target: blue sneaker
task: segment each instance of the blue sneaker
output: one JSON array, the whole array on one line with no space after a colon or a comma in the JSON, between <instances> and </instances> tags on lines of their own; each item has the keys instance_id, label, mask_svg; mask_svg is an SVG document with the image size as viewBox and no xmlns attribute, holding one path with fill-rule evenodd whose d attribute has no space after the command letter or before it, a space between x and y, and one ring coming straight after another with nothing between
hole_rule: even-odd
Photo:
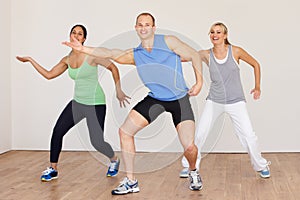
<instances>
[{"instance_id":1,"label":"blue sneaker","mask_svg":"<svg viewBox=\"0 0 300 200\"><path fill-rule=\"evenodd\" d=\"M263 170L258 173L260 173L260 177L263 178L269 178L270 176L270 169L269 165L271 164L270 160L267 164L268 165L264 168L266 169L263 169Z\"/></svg>"},{"instance_id":2,"label":"blue sneaker","mask_svg":"<svg viewBox=\"0 0 300 200\"><path fill-rule=\"evenodd\" d=\"M106 176L109 177L113 177L117 175L119 170L120 160L118 157L116 161L111 161L111 162L108 169Z\"/></svg>"},{"instance_id":3,"label":"blue sneaker","mask_svg":"<svg viewBox=\"0 0 300 200\"><path fill-rule=\"evenodd\" d=\"M111 191L112 195L122 195L130 193L135 193L139 192L138 182L137 180L133 181L130 180L126 177L125 177L118 187Z\"/></svg>"},{"instance_id":4,"label":"blue sneaker","mask_svg":"<svg viewBox=\"0 0 300 200\"><path fill-rule=\"evenodd\" d=\"M41 181L50 181L54 179L57 179L58 177L58 171L53 169L52 167L48 167L45 171L44 170L41 177Z\"/></svg>"}]
</instances>

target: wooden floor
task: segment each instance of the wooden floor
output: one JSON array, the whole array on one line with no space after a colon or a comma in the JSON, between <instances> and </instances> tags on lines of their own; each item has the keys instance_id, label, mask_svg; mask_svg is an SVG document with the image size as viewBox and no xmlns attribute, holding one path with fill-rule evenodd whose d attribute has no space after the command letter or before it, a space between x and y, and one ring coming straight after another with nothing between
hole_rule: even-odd
<instances>
[{"instance_id":1,"label":"wooden floor","mask_svg":"<svg viewBox=\"0 0 300 200\"><path fill-rule=\"evenodd\" d=\"M112 196L111 191L125 175L122 171L117 177L109 178L105 177L107 167L96 159L91 152L63 152L61 155L59 169L59 178L50 182L41 182L39 178L42 172L48 164L49 152L31 151L11 151L0 155L0 200L35 200L39 199L48 200L75 200L79 199L90 200L102 200L111 199L115 200L124 199L139 200L143 199L156 200L180 200L178 199L225 200L300 200L300 153L275 153L263 154L264 157L272 162L271 169L271 178L267 179L262 179L253 171L247 154L209 154L202 160L201 173L204 185L202 191L190 191L188 188L188 179L183 179L178 176L181 169L180 159L176 160L168 166L152 172L141 173L137 174L141 192L122 196ZM159 163L163 159L178 158L177 155L158 153L156 157L140 159L140 163Z\"/></svg>"}]
</instances>

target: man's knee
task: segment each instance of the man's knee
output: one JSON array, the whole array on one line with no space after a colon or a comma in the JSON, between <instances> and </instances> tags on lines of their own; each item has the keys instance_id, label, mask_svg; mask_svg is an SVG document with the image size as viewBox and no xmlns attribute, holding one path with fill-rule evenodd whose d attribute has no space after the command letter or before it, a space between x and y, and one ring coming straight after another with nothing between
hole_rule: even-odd
<instances>
[{"instance_id":1,"label":"man's knee","mask_svg":"<svg viewBox=\"0 0 300 200\"><path fill-rule=\"evenodd\" d=\"M132 138L133 136L133 134L132 134L127 131L125 131L125 129L122 125L119 129L119 136L121 140L127 139L128 138Z\"/></svg>"},{"instance_id":2,"label":"man's knee","mask_svg":"<svg viewBox=\"0 0 300 200\"><path fill-rule=\"evenodd\" d=\"M191 145L190 143L190 145L186 147L185 152L190 153L195 152L196 151L197 153L197 149L198 150L196 145L192 143Z\"/></svg>"}]
</instances>

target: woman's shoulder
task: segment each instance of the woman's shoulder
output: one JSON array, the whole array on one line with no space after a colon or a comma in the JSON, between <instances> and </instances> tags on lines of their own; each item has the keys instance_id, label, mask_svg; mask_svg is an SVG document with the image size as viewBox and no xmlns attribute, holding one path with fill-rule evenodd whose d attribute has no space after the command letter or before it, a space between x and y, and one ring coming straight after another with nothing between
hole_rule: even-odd
<instances>
[{"instance_id":1,"label":"woman's shoulder","mask_svg":"<svg viewBox=\"0 0 300 200\"><path fill-rule=\"evenodd\" d=\"M204 49L206 50L201 50L197 51L200 53L198 54L204 54L202 55L206 54L209 54L210 53L210 49Z\"/></svg>"},{"instance_id":2,"label":"woman's shoulder","mask_svg":"<svg viewBox=\"0 0 300 200\"><path fill-rule=\"evenodd\" d=\"M242 47L234 45L231 45L233 51L244 51L244 49Z\"/></svg>"},{"instance_id":3,"label":"woman's shoulder","mask_svg":"<svg viewBox=\"0 0 300 200\"><path fill-rule=\"evenodd\" d=\"M210 53L210 49L205 49L207 50L199 50L198 52L201 58L206 57L208 57Z\"/></svg>"},{"instance_id":4,"label":"woman's shoulder","mask_svg":"<svg viewBox=\"0 0 300 200\"><path fill-rule=\"evenodd\" d=\"M68 65L69 57L69 55L67 55L63 57L60 62L61 62Z\"/></svg>"},{"instance_id":5,"label":"woman's shoulder","mask_svg":"<svg viewBox=\"0 0 300 200\"><path fill-rule=\"evenodd\" d=\"M209 61L210 50L208 49L205 50L201 50L197 52L199 53L201 60L202 58L202 62L203 60L207 65Z\"/></svg>"},{"instance_id":6,"label":"woman's shoulder","mask_svg":"<svg viewBox=\"0 0 300 200\"><path fill-rule=\"evenodd\" d=\"M231 45L233 54L238 55L242 54L242 53L246 51L242 48L242 47L234 45Z\"/></svg>"}]
</instances>

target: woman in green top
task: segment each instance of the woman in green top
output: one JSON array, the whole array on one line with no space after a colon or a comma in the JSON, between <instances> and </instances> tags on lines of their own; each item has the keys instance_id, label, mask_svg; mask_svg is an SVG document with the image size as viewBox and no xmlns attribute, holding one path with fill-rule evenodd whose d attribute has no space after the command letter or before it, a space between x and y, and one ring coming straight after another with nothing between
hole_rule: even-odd
<instances>
[{"instance_id":1,"label":"woman in green top","mask_svg":"<svg viewBox=\"0 0 300 200\"><path fill-rule=\"evenodd\" d=\"M55 78L62 74L68 69L69 75L75 82L74 99L69 102L58 119L52 133L50 153L50 166L43 173L41 177L41 181L49 181L58 178L57 164L62 147L63 136L75 125L85 118L86 120L89 131L91 143L97 150L109 158L111 162L106 176L116 176L118 172L120 160L116 156L110 144L104 141L104 125L106 112L105 95L98 81L98 70L97 66L100 65L111 71L115 84L117 97L120 102L121 107L125 105L129 98L121 89L119 72L116 66L109 60L88 56L85 54L72 50L68 55L62 58L60 62L49 71L36 62L32 57L21 57L17 56L17 59L22 62L30 62L37 71L48 80ZM87 31L83 25L78 24L73 26L70 33L70 41L72 36L74 37L83 44L86 41Z\"/></svg>"}]
</instances>

